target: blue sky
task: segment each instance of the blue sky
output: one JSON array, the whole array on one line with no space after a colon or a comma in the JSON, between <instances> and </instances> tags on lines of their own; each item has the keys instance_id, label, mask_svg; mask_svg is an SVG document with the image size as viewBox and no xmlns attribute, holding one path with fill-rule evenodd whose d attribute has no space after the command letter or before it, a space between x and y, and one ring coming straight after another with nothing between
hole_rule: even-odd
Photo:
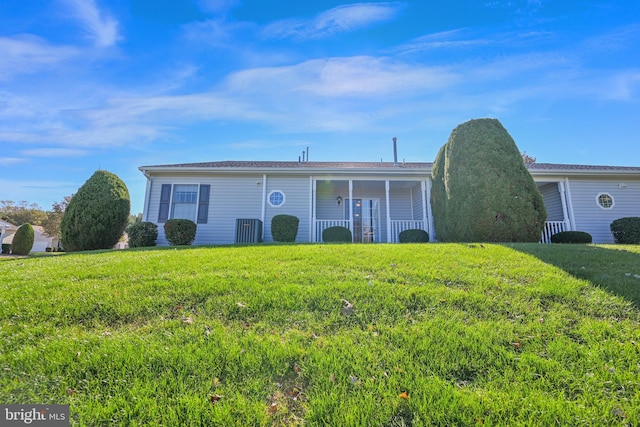
<instances>
[{"instance_id":1,"label":"blue sky","mask_svg":"<svg viewBox=\"0 0 640 427\"><path fill-rule=\"evenodd\" d=\"M142 165L228 160L295 160L308 146L311 161L392 161L392 137L397 137L399 158L408 161L432 161L454 127L472 118L498 117L521 149L542 162L640 166L640 2L636 0L470 0L377 2L226 0L34 0L0 2L0 199L36 203L46 210L78 189L98 168L118 174L130 189L133 214L142 211L146 178L136 169Z\"/></svg>"}]
</instances>

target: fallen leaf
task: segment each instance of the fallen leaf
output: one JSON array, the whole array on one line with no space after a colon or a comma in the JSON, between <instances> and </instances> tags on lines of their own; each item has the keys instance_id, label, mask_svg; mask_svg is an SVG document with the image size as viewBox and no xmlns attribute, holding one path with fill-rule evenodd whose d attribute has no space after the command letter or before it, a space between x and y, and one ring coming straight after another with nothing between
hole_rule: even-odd
<instances>
[{"instance_id":1,"label":"fallen leaf","mask_svg":"<svg viewBox=\"0 0 640 427\"><path fill-rule=\"evenodd\" d=\"M341 309L341 313L344 315L349 315L353 314L353 304L347 300L343 299L342 298L343 306Z\"/></svg>"},{"instance_id":2,"label":"fallen leaf","mask_svg":"<svg viewBox=\"0 0 640 427\"><path fill-rule=\"evenodd\" d=\"M240 302L236 302L236 306L241 307L239 308L243 308L247 306L244 303Z\"/></svg>"},{"instance_id":3,"label":"fallen leaf","mask_svg":"<svg viewBox=\"0 0 640 427\"><path fill-rule=\"evenodd\" d=\"M223 396L215 394L210 394L209 396L209 400L212 405L214 405L219 402L222 398Z\"/></svg>"},{"instance_id":4,"label":"fallen leaf","mask_svg":"<svg viewBox=\"0 0 640 427\"><path fill-rule=\"evenodd\" d=\"M403 399L408 399L409 397L407 391L404 391L397 396Z\"/></svg>"},{"instance_id":5,"label":"fallen leaf","mask_svg":"<svg viewBox=\"0 0 640 427\"><path fill-rule=\"evenodd\" d=\"M298 364L294 364L294 365L293 369L295 373L300 373L300 369L301 370Z\"/></svg>"},{"instance_id":6,"label":"fallen leaf","mask_svg":"<svg viewBox=\"0 0 640 427\"><path fill-rule=\"evenodd\" d=\"M335 376L334 373L331 373L329 377L329 381L332 382L336 381L335 380Z\"/></svg>"},{"instance_id":7,"label":"fallen leaf","mask_svg":"<svg viewBox=\"0 0 640 427\"><path fill-rule=\"evenodd\" d=\"M521 345L520 342L515 342L511 344L516 348L520 348Z\"/></svg>"},{"instance_id":8,"label":"fallen leaf","mask_svg":"<svg viewBox=\"0 0 640 427\"><path fill-rule=\"evenodd\" d=\"M183 318L183 323L192 324L193 322L193 320L189 317L185 317L187 318Z\"/></svg>"},{"instance_id":9,"label":"fallen leaf","mask_svg":"<svg viewBox=\"0 0 640 427\"><path fill-rule=\"evenodd\" d=\"M77 392L71 388L67 388L67 394L70 396L72 396Z\"/></svg>"},{"instance_id":10,"label":"fallen leaf","mask_svg":"<svg viewBox=\"0 0 640 427\"><path fill-rule=\"evenodd\" d=\"M269 409L268 407L269 412L273 413L277 412L278 407L276 403L272 403L271 405L270 403Z\"/></svg>"},{"instance_id":11,"label":"fallen leaf","mask_svg":"<svg viewBox=\"0 0 640 427\"><path fill-rule=\"evenodd\" d=\"M214 377L213 380L213 386L216 387L220 384L220 379L218 377Z\"/></svg>"}]
</instances>

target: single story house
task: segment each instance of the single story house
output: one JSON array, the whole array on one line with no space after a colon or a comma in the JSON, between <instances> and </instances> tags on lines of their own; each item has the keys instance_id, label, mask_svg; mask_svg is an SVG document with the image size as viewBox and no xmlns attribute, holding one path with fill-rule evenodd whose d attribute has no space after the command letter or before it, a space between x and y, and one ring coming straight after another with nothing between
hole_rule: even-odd
<instances>
[{"instance_id":1,"label":"single story house","mask_svg":"<svg viewBox=\"0 0 640 427\"><path fill-rule=\"evenodd\" d=\"M294 215L300 219L297 242L322 242L322 230L332 226L344 226L352 230L354 242L397 242L400 231L408 229L424 229L433 241L437 240L434 230L430 201L432 163L272 161L222 161L216 162L143 166L139 168L147 179L143 220L158 224L158 245L167 245L162 225L170 218L186 218L198 223L195 244L228 244L245 242L272 241L270 226L272 217L279 214ZM527 166L544 199L548 216L541 242L549 242L551 234L566 230L578 230L591 234L595 243L614 243L609 227L614 219L631 216L640 216L640 167L625 167L534 163Z\"/></svg>"},{"instance_id":2,"label":"single story house","mask_svg":"<svg viewBox=\"0 0 640 427\"><path fill-rule=\"evenodd\" d=\"M57 239L51 237L45 232L43 227L39 226L33 226L34 232L34 243L31 252L45 252L47 247L52 247L58 243ZM18 229L19 227L5 221L0 221L0 243L10 245L13 241L14 234Z\"/></svg>"}]
</instances>

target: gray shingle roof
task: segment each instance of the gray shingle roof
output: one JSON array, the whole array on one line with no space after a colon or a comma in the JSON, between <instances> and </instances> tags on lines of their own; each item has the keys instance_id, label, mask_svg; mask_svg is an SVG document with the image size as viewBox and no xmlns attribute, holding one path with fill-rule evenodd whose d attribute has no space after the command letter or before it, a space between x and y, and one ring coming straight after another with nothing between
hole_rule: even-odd
<instances>
[{"instance_id":1,"label":"gray shingle roof","mask_svg":"<svg viewBox=\"0 0 640 427\"><path fill-rule=\"evenodd\" d=\"M205 162L141 166L140 170L157 169L240 169L364 169L405 169L430 171L434 163L429 162L400 162L395 167L393 162L319 162L273 161L220 161L216 162ZM547 163L534 163L526 166L532 172L583 172L590 173L605 172L640 173L640 167L595 165L559 164Z\"/></svg>"}]
</instances>

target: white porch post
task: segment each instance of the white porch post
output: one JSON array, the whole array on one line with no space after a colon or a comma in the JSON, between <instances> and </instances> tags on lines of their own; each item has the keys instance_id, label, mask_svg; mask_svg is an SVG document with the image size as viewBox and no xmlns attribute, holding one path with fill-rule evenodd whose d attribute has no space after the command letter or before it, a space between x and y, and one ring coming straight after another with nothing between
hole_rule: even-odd
<instances>
[{"instance_id":1,"label":"white porch post","mask_svg":"<svg viewBox=\"0 0 640 427\"><path fill-rule=\"evenodd\" d=\"M1 245L3 240L6 232L6 225L3 223L0 228L0 247Z\"/></svg>"},{"instance_id":2,"label":"white porch post","mask_svg":"<svg viewBox=\"0 0 640 427\"><path fill-rule=\"evenodd\" d=\"M267 179L267 175L263 173L262 188L262 204L261 211L262 231L262 241L264 241L265 228L266 204Z\"/></svg>"},{"instance_id":3,"label":"white porch post","mask_svg":"<svg viewBox=\"0 0 640 427\"><path fill-rule=\"evenodd\" d=\"M390 214L390 185L389 180L386 180L385 183L386 210L386 217L387 239L387 243L392 243L391 223Z\"/></svg>"},{"instance_id":4,"label":"white porch post","mask_svg":"<svg viewBox=\"0 0 640 427\"><path fill-rule=\"evenodd\" d=\"M353 183L352 179L349 179L349 227L351 231L352 235L352 243L354 238L353 215Z\"/></svg>"},{"instance_id":5,"label":"white porch post","mask_svg":"<svg viewBox=\"0 0 640 427\"><path fill-rule=\"evenodd\" d=\"M570 226L570 230L572 231L576 230L576 227L574 214L570 189L569 183L569 179L565 177L564 188L565 186L565 193L567 204L569 222Z\"/></svg>"},{"instance_id":6,"label":"white porch post","mask_svg":"<svg viewBox=\"0 0 640 427\"><path fill-rule=\"evenodd\" d=\"M432 182L430 178L423 182L423 187L424 185L426 191L423 194L423 212L426 212L426 217L425 219L430 242L435 242L435 229L433 221L433 217L431 203L431 194Z\"/></svg>"},{"instance_id":7,"label":"white porch post","mask_svg":"<svg viewBox=\"0 0 640 427\"><path fill-rule=\"evenodd\" d=\"M309 199L309 242L316 243L315 236L315 210L314 197L315 193L314 186L315 182L312 175L310 176L309 187L309 194L310 192Z\"/></svg>"}]
</instances>

